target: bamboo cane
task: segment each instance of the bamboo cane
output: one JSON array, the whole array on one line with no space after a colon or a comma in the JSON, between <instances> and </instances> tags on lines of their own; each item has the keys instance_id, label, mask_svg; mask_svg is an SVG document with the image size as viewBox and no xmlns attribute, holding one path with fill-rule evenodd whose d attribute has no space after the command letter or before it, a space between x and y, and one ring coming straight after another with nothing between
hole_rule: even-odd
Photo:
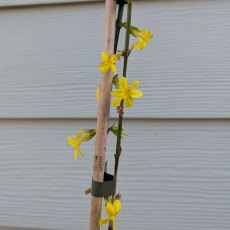
<instances>
[{"instance_id":1,"label":"bamboo cane","mask_svg":"<svg viewBox=\"0 0 230 230\"><path fill-rule=\"evenodd\" d=\"M106 150L107 140L107 133L109 126L110 105L113 74L110 70L102 76L101 86L101 90L99 102L97 122L96 135L95 148L94 152L93 173L93 180L95 181L102 182L104 178L104 170ZM104 47L103 51L113 53L114 45L115 26L116 14L116 1L112 0L106 0L105 5L105 19L104 42ZM91 196L90 224L89 230L98 230L100 229L99 225L99 221L101 217L101 212L102 198Z\"/></svg>"}]
</instances>

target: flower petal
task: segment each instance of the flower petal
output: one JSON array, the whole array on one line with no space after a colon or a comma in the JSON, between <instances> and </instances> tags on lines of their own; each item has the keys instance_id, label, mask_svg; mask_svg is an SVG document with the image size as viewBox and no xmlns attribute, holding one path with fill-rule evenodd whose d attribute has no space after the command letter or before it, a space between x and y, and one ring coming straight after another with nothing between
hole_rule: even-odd
<instances>
[{"instance_id":1,"label":"flower petal","mask_svg":"<svg viewBox=\"0 0 230 230\"><path fill-rule=\"evenodd\" d=\"M116 73L116 65L115 64L111 64L111 70L112 70L115 75Z\"/></svg>"},{"instance_id":2,"label":"flower petal","mask_svg":"<svg viewBox=\"0 0 230 230\"><path fill-rule=\"evenodd\" d=\"M119 97L123 97L124 96L122 91L118 89L119 90L113 90L111 93L112 96Z\"/></svg>"},{"instance_id":3,"label":"flower petal","mask_svg":"<svg viewBox=\"0 0 230 230\"><path fill-rule=\"evenodd\" d=\"M110 221L110 218L105 218L107 219L100 219L99 222L100 227L101 226Z\"/></svg>"},{"instance_id":4,"label":"flower petal","mask_svg":"<svg viewBox=\"0 0 230 230\"><path fill-rule=\"evenodd\" d=\"M101 57L103 61L108 61L109 59L109 52L101 52Z\"/></svg>"},{"instance_id":5,"label":"flower petal","mask_svg":"<svg viewBox=\"0 0 230 230\"><path fill-rule=\"evenodd\" d=\"M146 29L143 29L142 28L141 33L147 37L149 35L150 31Z\"/></svg>"},{"instance_id":6,"label":"flower petal","mask_svg":"<svg viewBox=\"0 0 230 230\"><path fill-rule=\"evenodd\" d=\"M98 102L100 95L99 88L98 90L97 88L95 95L95 98Z\"/></svg>"},{"instance_id":7,"label":"flower petal","mask_svg":"<svg viewBox=\"0 0 230 230\"><path fill-rule=\"evenodd\" d=\"M130 91L131 91L137 88L139 85L140 84L138 80L137 80L133 82L130 87Z\"/></svg>"},{"instance_id":8,"label":"flower petal","mask_svg":"<svg viewBox=\"0 0 230 230\"><path fill-rule=\"evenodd\" d=\"M112 203L108 202L106 206L106 212L109 218L112 218L116 216L116 211L115 207Z\"/></svg>"},{"instance_id":9,"label":"flower petal","mask_svg":"<svg viewBox=\"0 0 230 230\"><path fill-rule=\"evenodd\" d=\"M128 80L124 77L120 77L119 82L119 87L124 93L128 88Z\"/></svg>"},{"instance_id":10,"label":"flower petal","mask_svg":"<svg viewBox=\"0 0 230 230\"><path fill-rule=\"evenodd\" d=\"M72 136L68 136L68 142L70 146L71 144L71 148L72 147L76 146L74 145L74 141Z\"/></svg>"},{"instance_id":11,"label":"flower petal","mask_svg":"<svg viewBox=\"0 0 230 230\"><path fill-rule=\"evenodd\" d=\"M143 93L141 90L135 90L131 92L131 97L135 98L139 98L142 97Z\"/></svg>"},{"instance_id":12,"label":"flower petal","mask_svg":"<svg viewBox=\"0 0 230 230\"><path fill-rule=\"evenodd\" d=\"M74 149L74 160L77 160L79 151L79 148L77 147L75 148Z\"/></svg>"},{"instance_id":13,"label":"flower petal","mask_svg":"<svg viewBox=\"0 0 230 230\"><path fill-rule=\"evenodd\" d=\"M116 199L113 204L114 205L116 210L116 214L118 214L120 211L122 207L120 200Z\"/></svg>"},{"instance_id":14,"label":"flower petal","mask_svg":"<svg viewBox=\"0 0 230 230\"><path fill-rule=\"evenodd\" d=\"M98 84L98 87L96 91L95 96L96 100L99 100L100 96L101 86L101 80Z\"/></svg>"},{"instance_id":15,"label":"flower petal","mask_svg":"<svg viewBox=\"0 0 230 230\"><path fill-rule=\"evenodd\" d=\"M102 62L99 64L99 68L102 73L105 73L109 70L110 66L108 63L109 62Z\"/></svg>"},{"instance_id":16,"label":"flower petal","mask_svg":"<svg viewBox=\"0 0 230 230\"><path fill-rule=\"evenodd\" d=\"M134 44L133 43L132 49L139 49L144 50L144 49L146 45L146 43L142 41L140 41L138 42Z\"/></svg>"},{"instance_id":17,"label":"flower petal","mask_svg":"<svg viewBox=\"0 0 230 230\"><path fill-rule=\"evenodd\" d=\"M144 29L140 32L142 32L142 36L144 40L148 42L154 35L148 30Z\"/></svg>"},{"instance_id":18,"label":"flower petal","mask_svg":"<svg viewBox=\"0 0 230 230\"><path fill-rule=\"evenodd\" d=\"M113 101L112 102L112 106L117 107L115 106L119 106L118 105L121 101L123 98L119 97L115 97Z\"/></svg>"},{"instance_id":19,"label":"flower petal","mask_svg":"<svg viewBox=\"0 0 230 230\"><path fill-rule=\"evenodd\" d=\"M114 54L110 57L110 61L113 63L116 63L118 59L117 55L115 54Z\"/></svg>"},{"instance_id":20,"label":"flower petal","mask_svg":"<svg viewBox=\"0 0 230 230\"><path fill-rule=\"evenodd\" d=\"M133 98L130 96L131 97L126 97L124 100L124 102L127 108L129 108L133 106L134 102Z\"/></svg>"},{"instance_id":21,"label":"flower petal","mask_svg":"<svg viewBox=\"0 0 230 230\"><path fill-rule=\"evenodd\" d=\"M77 135L76 138L76 140L79 140L82 136L83 134L83 130L81 129Z\"/></svg>"}]
</instances>

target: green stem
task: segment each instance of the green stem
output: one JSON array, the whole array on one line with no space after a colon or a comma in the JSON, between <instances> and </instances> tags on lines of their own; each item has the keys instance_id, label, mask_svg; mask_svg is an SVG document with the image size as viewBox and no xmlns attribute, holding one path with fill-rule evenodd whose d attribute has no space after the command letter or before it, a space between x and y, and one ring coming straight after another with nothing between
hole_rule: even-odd
<instances>
[{"instance_id":1,"label":"green stem","mask_svg":"<svg viewBox=\"0 0 230 230\"><path fill-rule=\"evenodd\" d=\"M114 53L118 52L117 51L118 42L119 38L120 30L122 27L122 21L124 6L124 4L119 4L118 12L117 16L116 25L115 36L114 49Z\"/></svg>"},{"instance_id":2,"label":"green stem","mask_svg":"<svg viewBox=\"0 0 230 230\"><path fill-rule=\"evenodd\" d=\"M132 6L132 2L130 1L128 2L127 17L127 25L125 39L124 59L123 72L123 77L126 77L127 71L128 60L129 52L130 31L131 21ZM115 179L117 177L119 161L120 156L121 152L121 136L122 130L123 114L119 114L118 125L118 130L116 147L115 160L114 175ZM120 104L120 107L123 107L124 103L123 99Z\"/></svg>"},{"instance_id":3,"label":"green stem","mask_svg":"<svg viewBox=\"0 0 230 230\"><path fill-rule=\"evenodd\" d=\"M130 30L131 20L132 5L132 1L130 0L128 1L127 18L127 25L125 39L124 59L123 72L123 76L126 77L128 61L129 51ZM118 170L119 160L121 153L121 136L122 130L123 114L120 113L119 115L118 124L118 129L116 145L116 152L114 155L115 159L114 170L114 178L117 178ZM119 31L118 33L118 37L117 38L115 33L115 43L114 50L118 49L117 48L118 39L119 35ZM114 222L112 221L109 222L108 230L113 230ZM123 107L124 101L122 100L120 104L120 107ZM119 17L119 9L118 11L118 19ZM121 24L116 24L119 26L121 26ZM122 15L123 13L123 8L122 10ZM120 4L119 7L120 9ZM114 201L114 196L113 199Z\"/></svg>"}]
</instances>

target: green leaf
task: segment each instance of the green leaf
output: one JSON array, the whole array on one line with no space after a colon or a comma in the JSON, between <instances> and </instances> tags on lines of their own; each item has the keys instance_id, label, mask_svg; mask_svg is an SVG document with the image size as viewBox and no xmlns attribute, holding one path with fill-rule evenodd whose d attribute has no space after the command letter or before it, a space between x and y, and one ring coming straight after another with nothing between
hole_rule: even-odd
<instances>
[{"instance_id":1,"label":"green leaf","mask_svg":"<svg viewBox=\"0 0 230 230\"><path fill-rule=\"evenodd\" d=\"M118 90L119 86L119 81L118 74L116 74L113 78L113 83L114 85Z\"/></svg>"}]
</instances>

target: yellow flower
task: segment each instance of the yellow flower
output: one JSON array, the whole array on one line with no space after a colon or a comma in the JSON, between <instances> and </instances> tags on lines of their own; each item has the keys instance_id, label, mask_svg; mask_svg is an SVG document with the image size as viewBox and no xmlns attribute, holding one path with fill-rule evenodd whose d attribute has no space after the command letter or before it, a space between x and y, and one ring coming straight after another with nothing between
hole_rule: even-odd
<instances>
[{"instance_id":1,"label":"yellow flower","mask_svg":"<svg viewBox=\"0 0 230 230\"><path fill-rule=\"evenodd\" d=\"M148 42L151 38L153 38L154 35L148 30L144 29L140 30L139 28L134 26L130 26L130 34L131 34L135 37L139 38L139 41L134 44L133 43L132 49L139 49L144 50L144 49L146 46ZM127 28L127 23L125 23L127 22L123 23L123 27L126 28Z\"/></svg>"},{"instance_id":2,"label":"yellow flower","mask_svg":"<svg viewBox=\"0 0 230 230\"><path fill-rule=\"evenodd\" d=\"M129 86L128 81L125 77L120 77L119 82L119 89L115 90L114 90L110 93L115 97L113 101L112 100L112 104L115 108L122 100L124 100L125 106L129 108L133 106L134 102L134 98L138 98L142 97L143 94L141 90L136 90L136 89L139 85L139 81L136 81L131 84L131 86Z\"/></svg>"},{"instance_id":3,"label":"yellow flower","mask_svg":"<svg viewBox=\"0 0 230 230\"><path fill-rule=\"evenodd\" d=\"M102 219L99 220L99 225L101 226L108 222L112 220L113 222L113 230L116 230L115 222L117 214L119 213L122 207L120 200L116 199L113 203L109 200L108 202L107 200L106 207L106 212L108 216L108 218Z\"/></svg>"},{"instance_id":4,"label":"yellow flower","mask_svg":"<svg viewBox=\"0 0 230 230\"><path fill-rule=\"evenodd\" d=\"M71 146L72 148L73 146L74 154L74 160L77 160L78 154L79 152L81 156L82 156L86 155L79 149L81 148L79 148L83 141L84 142L86 139L86 135L85 137L81 137L83 136L83 129L76 135L78 136L68 136L68 142Z\"/></svg>"},{"instance_id":5,"label":"yellow flower","mask_svg":"<svg viewBox=\"0 0 230 230\"><path fill-rule=\"evenodd\" d=\"M136 32L136 35L139 39L139 41L134 44L133 43L132 49L139 49L144 50L144 49L149 41L154 35L149 31L145 29L141 30L138 31L140 32Z\"/></svg>"},{"instance_id":6,"label":"yellow flower","mask_svg":"<svg viewBox=\"0 0 230 230\"><path fill-rule=\"evenodd\" d=\"M115 63L117 62L118 58L119 57L115 54L112 54L109 58L109 52L101 52L102 61L99 65L99 68L102 73L106 73L111 67L111 71L112 70L115 75L116 73L116 67Z\"/></svg>"},{"instance_id":7,"label":"yellow flower","mask_svg":"<svg viewBox=\"0 0 230 230\"><path fill-rule=\"evenodd\" d=\"M68 143L73 147L74 153L74 159L77 160L78 154L79 152L81 156L82 156L86 155L80 150L80 146L83 142L91 140L96 134L96 130L94 129L81 129L77 135L78 136L68 136Z\"/></svg>"},{"instance_id":8,"label":"yellow flower","mask_svg":"<svg viewBox=\"0 0 230 230\"><path fill-rule=\"evenodd\" d=\"M101 80L98 84L98 87L96 91L95 97L97 101L98 101L100 97L101 87Z\"/></svg>"}]
</instances>

